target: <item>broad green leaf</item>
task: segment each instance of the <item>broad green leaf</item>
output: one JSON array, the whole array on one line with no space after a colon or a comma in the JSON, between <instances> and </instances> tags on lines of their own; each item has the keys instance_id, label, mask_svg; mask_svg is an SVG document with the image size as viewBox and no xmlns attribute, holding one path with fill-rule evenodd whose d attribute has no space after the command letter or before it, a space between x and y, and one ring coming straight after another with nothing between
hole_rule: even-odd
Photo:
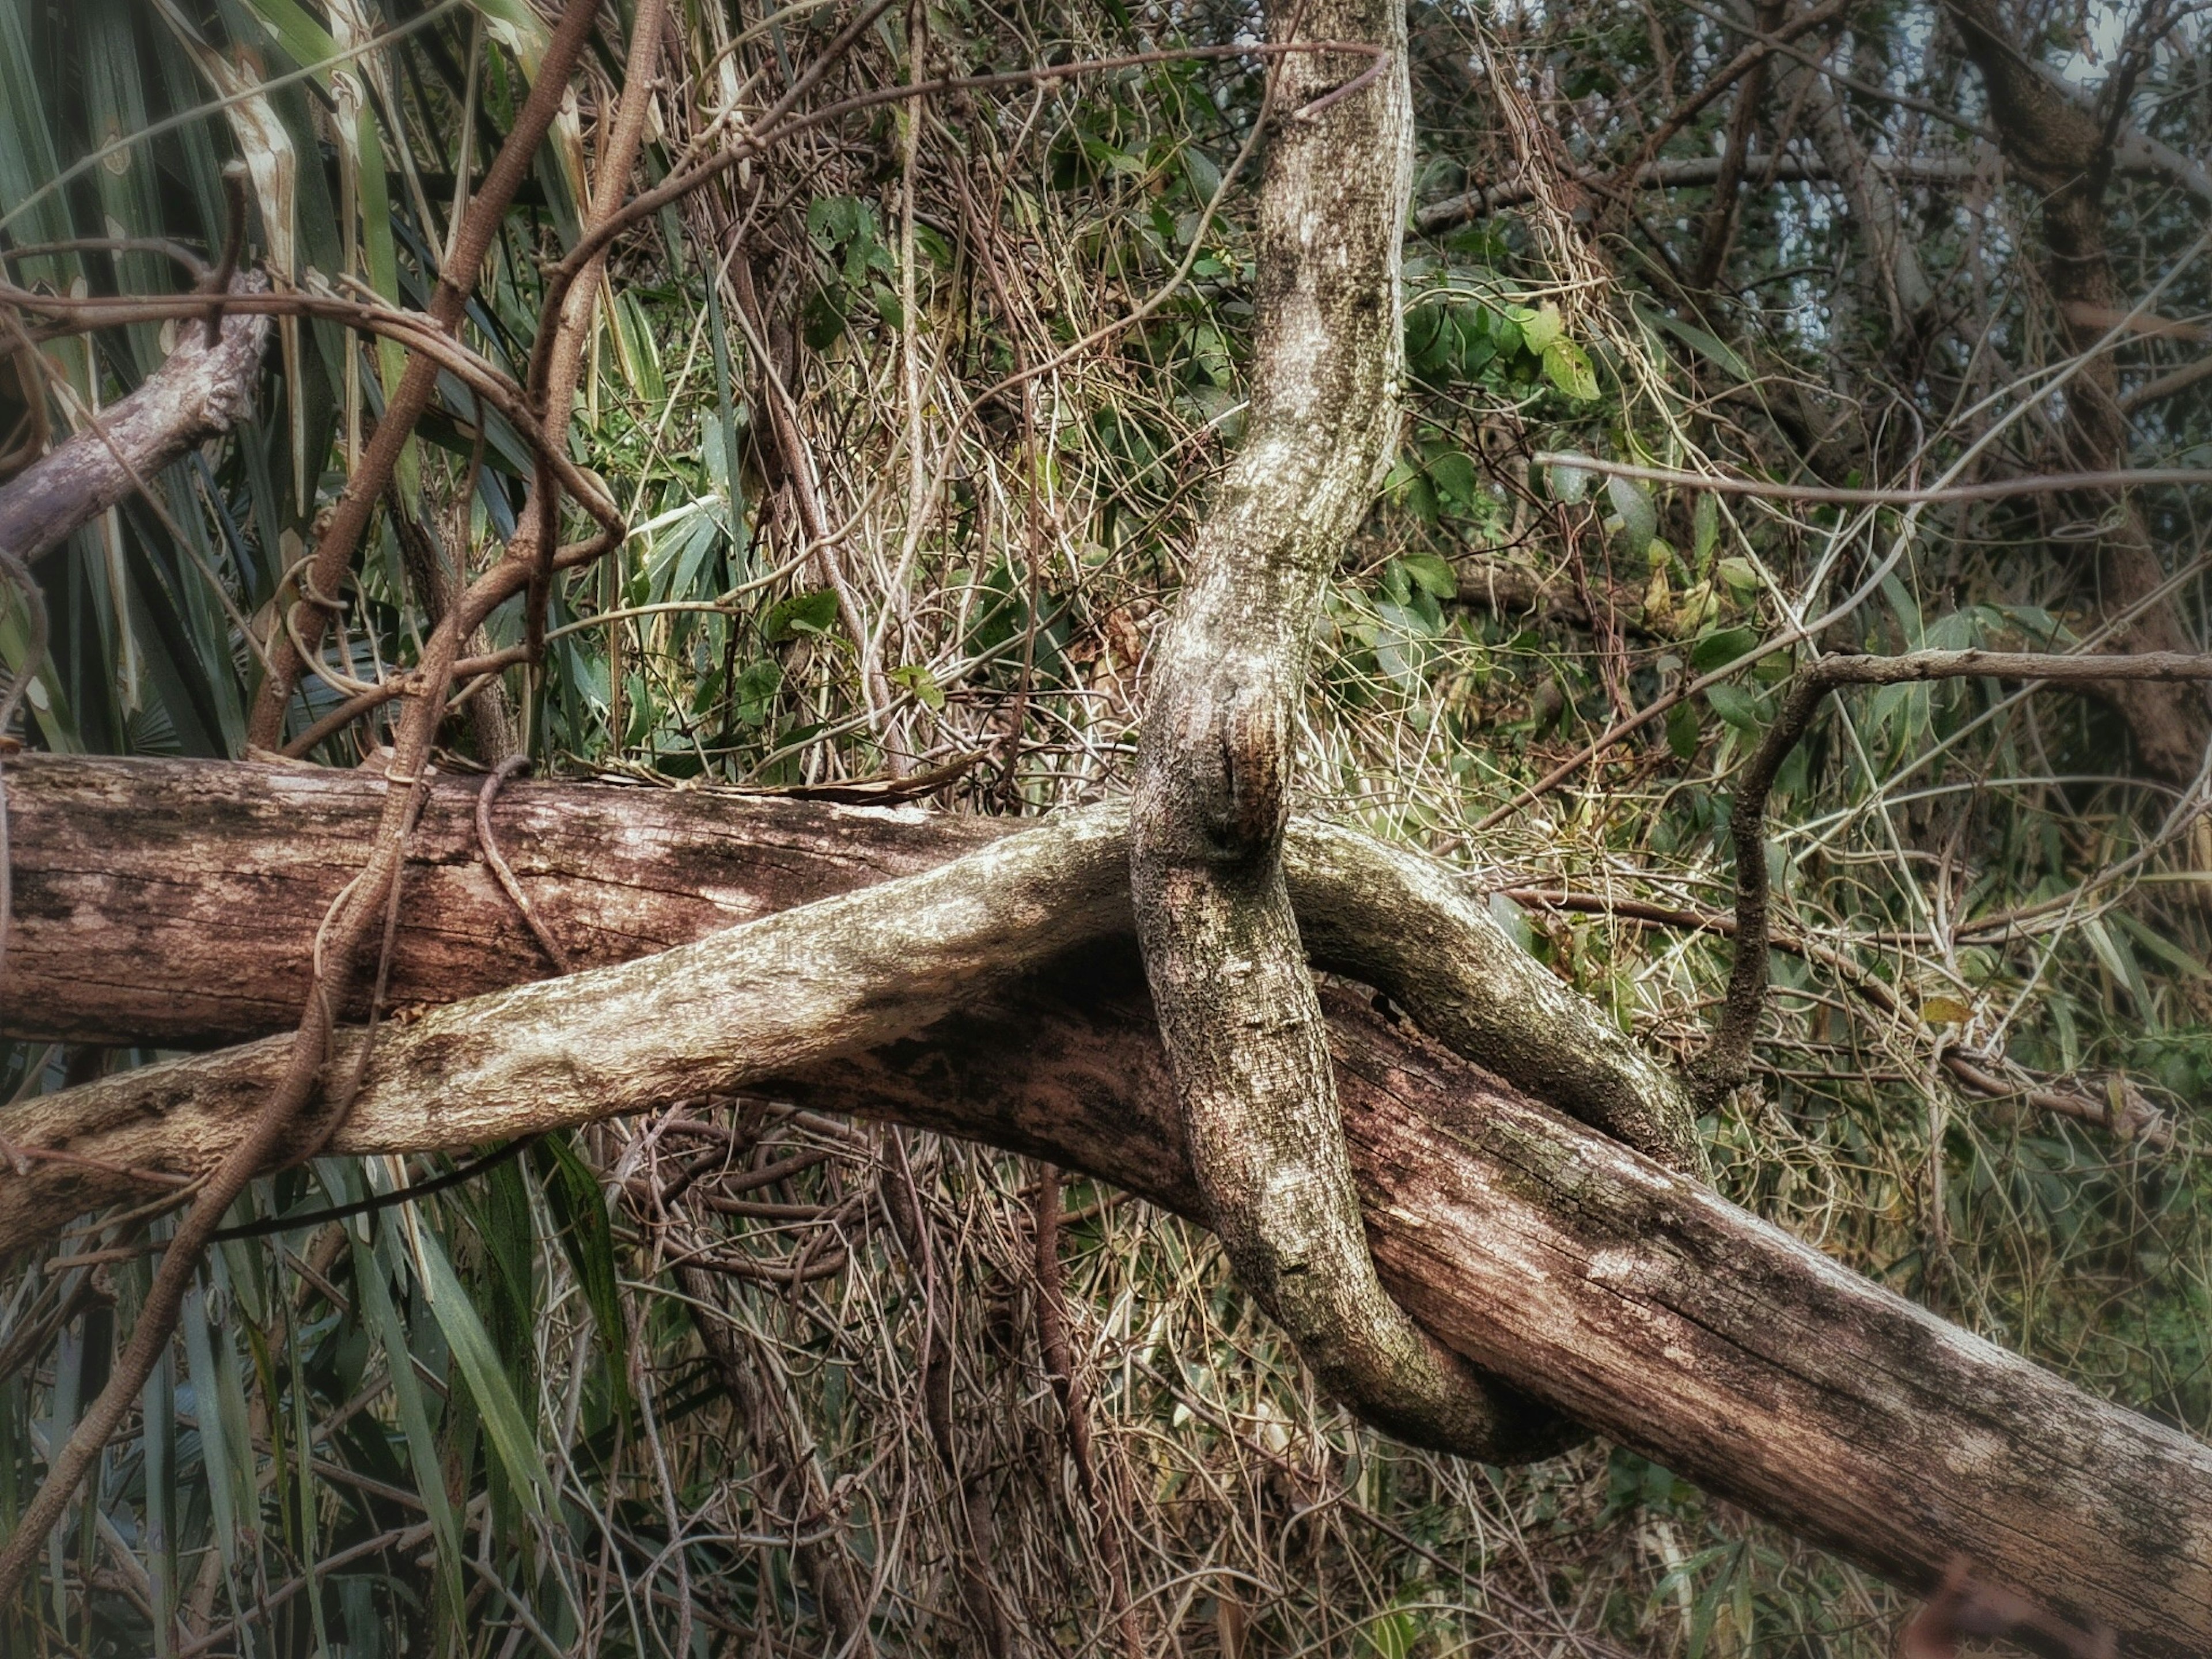
<instances>
[{"instance_id":1,"label":"broad green leaf","mask_svg":"<svg viewBox=\"0 0 2212 1659\"><path fill-rule=\"evenodd\" d=\"M1443 600L1456 597L1457 581L1451 567L1444 559L1431 554L1410 553L1403 556L1398 562L1413 582L1435 599Z\"/></svg>"},{"instance_id":2,"label":"broad green leaf","mask_svg":"<svg viewBox=\"0 0 2212 1659\"><path fill-rule=\"evenodd\" d=\"M82 0L77 20L78 40L83 56L85 107L95 147L103 148L149 125L135 25L135 6L112 0ZM149 147L125 144L90 173L110 234L143 236L161 234L165 229L155 151ZM169 263L150 253L115 255L113 262L120 292L161 294L176 286ZM150 373L162 358L157 325L140 324L127 330L137 374Z\"/></svg>"},{"instance_id":3,"label":"broad green leaf","mask_svg":"<svg viewBox=\"0 0 2212 1659\"><path fill-rule=\"evenodd\" d=\"M1691 666L1702 676L1743 657L1760 643L1757 632L1747 627L1735 627L1711 632L1697 640L1688 650Z\"/></svg>"},{"instance_id":4,"label":"broad green leaf","mask_svg":"<svg viewBox=\"0 0 2212 1659\"><path fill-rule=\"evenodd\" d=\"M1740 599L1756 592L1761 585L1757 568L1749 560L1732 557L1718 561L1715 574Z\"/></svg>"},{"instance_id":5,"label":"broad green leaf","mask_svg":"<svg viewBox=\"0 0 2212 1659\"><path fill-rule=\"evenodd\" d=\"M735 720L747 726L761 726L769 718L782 683L782 672L780 665L772 659L763 659L747 665L735 678L731 690Z\"/></svg>"},{"instance_id":6,"label":"broad green leaf","mask_svg":"<svg viewBox=\"0 0 2212 1659\"><path fill-rule=\"evenodd\" d=\"M1528 349L1540 356L1562 337L1563 320L1556 303L1547 301L1532 314L1520 319L1522 335Z\"/></svg>"},{"instance_id":7,"label":"broad green leaf","mask_svg":"<svg viewBox=\"0 0 2212 1659\"><path fill-rule=\"evenodd\" d=\"M1686 699L1669 710L1665 723L1668 747L1678 759L1686 763L1695 758L1700 742L1699 725L1694 700Z\"/></svg>"},{"instance_id":8,"label":"broad green leaf","mask_svg":"<svg viewBox=\"0 0 2212 1659\"><path fill-rule=\"evenodd\" d=\"M1420 1632L1412 1615L1404 1610L1393 1610L1370 1620L1365 1632L1369 1650L1379 1659L1408 1659L1419 1638Z\"/></svg>"},{"instance_id":9,"label":"broad green leaf","mask_svg":"<svg viewBox=\"0 0 2212 1659\"><path fill-rule=\"evenodd\" d=\"M204 1291L197 1283L186 1294L180 1317L200 1443L203 1477L210 1502L215 1542L227 1571L236 1571L238 1528L231 1447L222 1407L222 1383L218 1376Z\"/></svg>"},{"instance_id":10,"label":"broad green leaf","mask_svg":"<svg viewBox=\"0 0 2212 1659\"><path fill-rule=\"evenodd\" d=\"M1711 707L1724 722L1747 733L1755 733L1764 725L1766 716L1764 700L1754 694L1729 684L1719 684L1708 688L1705 694Z\"/></svg>"},{"instance_id":11,"label":"broad green leaf","mask_svg":"<svg viewBox=\"0 0 2212 1659\"><path fill-rule=\"evenodd\" d=\"M301 69L323 63L337 56L340 48L331 33L315 22L295 0L243 0L245 3L272 39Z\"/></svg>"},{"instance_id":12,"label":"broad green leaf","mask_svg":"<svg viewBox=\"0 0 2212 1659\"><path fill-rule=\"evenodd\" d=\"M2145 924L2124 909L2116 908L2107 914L2110 920L2136 941L2179 971L2192 978L2212 977L2212 969L2173 940Z\"/></svg>"},{"instance_id":13,"label":"broad green leaf","mask_svg":"<svg viewBox=\"0 0 2212 1659\"><path fill-rule=\"evenodd\" d=\"M1593 401L1600 395L1595 372L1586 355L1576 343L1563 337L1553 340L1541 352L1545 375L1560 392L1578 401Z\"/></svg>"},{"instance_id":14,"label":"broad green leaf","mask_svg":"<svg viewBox=\"0 0 2212 1659\"><path fill-rule=\"evenodd\" d=\"M805 634L824 635L830 630L837 617L837 599L833 590L824 589L796 593L770 607L760 623L763 635L769 643L778 643Z\"/></svg>"},{"instance_id":15,"label":"broad green leaf","mask_svg":"<svg viewBox=\"0 0 2212 1659\"><path fill-rule=\"evenodd\" d=\"M1607 475L1606 481L1608 497L1623 526L1621 541L1627 549L1638 553L1647 549L1656 536L1658 520L1656 507L1648 489L1637 481L1615 475Z\"/></svg>"},{"instance_id":16,"label":"broad green leaf","mask_svg":"<svg viewBox=\"0 0 2212 1659\"><path fill-rule=\"evenodd\" d=\"M550 39L549 28L524 0L471 0L474 8L484 19L490 33L518 60L526 77L534 80Z\"/></svg>"},{"instance_id":17,"label":"broad green leaf","mask_svg":"<svg viewBox=\"0 0 2212 1659\"><path fill-rule=\"evenodd\" d=\"M1458 450L1448 450L1431 458L1426 468L1442 499L1449 505L1463 507L1474 502L1480 488L1473 460Z\"/></svg>"},{"instance_id":18,"label":"broad green leaf","mask_svg":"<svg viewBox=\"0 0 2212 1659\"><path fill-rule=\"evenodd\" d=\"M1549 495L1555 500L1571 504L1582 500L1595 474L1588 469L1576 465L1570 459L1561 459L1550 465L1546 483Z\"/></svg>"}]
</instances>

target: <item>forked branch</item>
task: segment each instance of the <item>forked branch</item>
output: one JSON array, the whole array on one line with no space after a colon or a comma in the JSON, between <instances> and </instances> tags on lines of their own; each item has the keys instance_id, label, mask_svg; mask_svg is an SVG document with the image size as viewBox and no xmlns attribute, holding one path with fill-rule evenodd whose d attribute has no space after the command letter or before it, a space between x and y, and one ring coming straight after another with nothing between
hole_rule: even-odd
<instances>
[{"instance_id":1,"label":"forked branch","mask_svg":"<svg viewBox=\"0 0 2212 1659\"><path fill-rule=\"evenodd\" d=\"M1832 656L1802 666L1790 682L1777 714L1739 777L1731 799L1730 824L1736 886L1734 952L1728 992L1707 1049L1693 1069L1697 1090L1707 1100L1724 1095L1750 1079L1753 1048L1769 979L1771 885L1765 835L1767 802L1780 767L1803 735L1828 691L1847 685L1889 685L1963 678L1984 678L2076 686L2129 683L2212 683L2212 655L2163 653L2074 656L1969 650L1919 652L1899 656Z\"/></svg>"}]
</instances>

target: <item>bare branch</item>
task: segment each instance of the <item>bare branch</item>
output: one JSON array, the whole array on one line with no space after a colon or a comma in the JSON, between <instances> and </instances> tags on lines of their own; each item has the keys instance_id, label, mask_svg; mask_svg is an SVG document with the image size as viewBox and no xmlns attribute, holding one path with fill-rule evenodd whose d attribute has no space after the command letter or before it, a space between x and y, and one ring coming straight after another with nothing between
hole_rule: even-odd
<instances>
[{"instance_id":1,"label":"bare branch","mask_svg":"<svg viewBox=\"0 0 2212 1659\"><path fill-rule=\"evenodd\" d=\"M199 442L226 431L251 411L269 324L265 316L230 312L212 349L200 328L179 326L176 348L142 386L0 489L0 544L27 562L36 561ZM267 279L250 271L233 277L228 289L235 295L265 293ZM204 315L204 300L194 309Z\"/></svg>"}]
</instances>

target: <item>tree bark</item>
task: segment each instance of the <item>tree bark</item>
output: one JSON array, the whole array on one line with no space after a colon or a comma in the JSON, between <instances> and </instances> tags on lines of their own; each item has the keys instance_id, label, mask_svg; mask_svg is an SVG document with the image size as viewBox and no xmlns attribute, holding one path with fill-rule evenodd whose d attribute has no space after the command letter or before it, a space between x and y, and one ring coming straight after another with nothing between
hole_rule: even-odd
<instances>
[{"instance_id":1,"label":"tree bark","mask_svg":"<svg viewBox=\"0 0 2212 1659\"><path fill-rule=\"evenodd\" d=\"M0 989L0 1032L22 1039L195 1048L259 1036L296 1024L315 927L367 854L386 787L374 775L320 769L25 754L9 764L15 920ZM625 962L813 901L936 868L1022 827L1018 823L723 792L514 781L501 792L489 813L495 836L532 909L579 969ZM1294 820L1285 868L1308 945L1324 965L1388 988L1438 1038L1620 1139L1677 1163L1686 1155L1681 1087L1601 1013L1526 955L1442 866L1352 831ZM420 1009L550 976L555 970L476 846L474 780L434 780L416 831L391 979L392 1005ZM365 989L346 1015L366 1014Z\"/></svg>"},{"instance_id":2,"label":"tree bark","mask_svg":"<svg viewBox=\"0 0 2212 1659\"><path fill-rule=\"evenodd\" d=\"M270 319L263 313L227 312L212 347L198 319L179 325L177 347L137 390L98 415L98 428L88 425L0 488L0 545L27 563L52 550L80 526L117 504L198 442L223 433L252 411L261 356L270 329ZM232 281L233 292L260 292L268 287L265 276L242 271ZM27 396L44 395L37 387L26 387Z\"/></svg>"},{"instance_id":3,"label":"tree bark","mask_svg":"<svg viewBox=\"0 0 2212 1659\"><path fill-rule=\"evenodd\" d=\"M1153 661L1129 815L1130 895L1160 1031L1181 1091L1191 1165L1238 1279L1289 1333L1327 1389L1395 1437L1491 1460L1531 1431L1498 1407L1483 1380L1422 1332L1382 1288L1369 1255L1328 1064L1325 1030L1283 869L1294 732L1304 696L1312 631L1329 577L1395 448L1401 347L1400 256L1413 150L1404 8L1397 0L1304 0L1267 7L1273 38L1370 41L1386 53L1340 87L1346 68L1313 53L1282 59L1271 97L1291 112L1271 135L1257 207L1254 346L1247 434L1198 535L1193 568Z\"/></svg>"},{"instance_id":4,"label":"tree bark","mask_svg":"<svg viewBox=\"0 0 2212 1659\"><path fill-rule=\"evenodd\" d=\"M1323 994L1342 1109L1372 1247L1389 1291L1451 1347L1520 1389L1723 1494L1916 1589L1935 1585L1954 1554L2080 1620L2108 1622L2132 1652L2177 1656L2212 1644L2212 1452L1933 1318L1645 1158L1557 1115L1339 991ZM881 1045L829 1054L752 1086L823 1109L864 1112L1077 1166L1205 1223L1164 1057L1149 1030L1134 956L1110 936L1066 960L1047 961L1076 905L994 878L988 939L1048 964ZM747 1030L699 1042L700 961L742 935L647 969L673 998L599 1008L592 979L538 986L441 1025L433 1014L386 1033L366 1091L334 1151L466 1146L569 1112L633 1109L649 1095L695 1096L722 1085ZM0 1114L0 1132L17 1152L79 1130L94 1095L122 1108L92 1155L190 1166L238 1131L222 1092L167 1091L153 1067ZM810 823L808 835L765 835L766 857L721 878L755 904L845 882L880 859L911 858L933 826L914 815L711 801L715 817ZM792 918L773 973L751 972L759 1003L793 1005L835 991L806 966L837 931ZM315 885L318 855L276 856L286 825L270 816L231 846L241 872L266 872L269 893ZM1126 905L1110 817L1071 838L1101 905ZM510 822L606 796L615 806L684 800L641 791L517 787ZM607 915L606 875L525 876L547 923L568 934L559 895L580 893ZM22 774L34 871L66 813L34 766ZM670 884L631 902L669 933L719 913ZM0 1212L14 1211L60 1166L31 1158L0 1182ZM304 778L281 769L217 768L233 781L297 791ZM84 1170L83 1200L143 1194L112 1170ZM69 761L55 771L90 777L182 768ZM696 1060L641 1079L635 1056L689 1048ZM458 891L442 863L410 883L417 894ZM10 981L10 1018L39 993L30 973ZM909 919L927 908L890 894L879 914ZM627 841L635 849L666 829L649 817ZM219 1072L252 1049L188 1063ZM223 937L229 950L253 937L243 921ZM148 890L126 870L115 896Z\"/></svg>"},{"instance_id":5,"label":"tree bark","mask_svg":"<svg viewBox=\"0 0 2212 1659\"><path fill-rule=\"evenodd\" d=\"M2067 340L2076 353L2092 350L2120 307L2107 246L2104 196L2118 161L2104 123L2083 108L2030 62L1996 0L1945 0L1986 88L1991 116L2008 159L2041 197L2046 281ZM2111 521L2106 534L2072 544L2082 563L2075 580L2112 614L2142 606L2106 648L2127 653L2192 650L2176 599L2152 600L2166 574L2139 507L2124 495L2103 491L2077 499L2074 508L2089 520ZM2212 729L2203 690L2188 684L2107 684L2101 693L2126 721L2144 763L2160 777L2185 785L2197 775ZM2118 471L2129 465L2129 422L2121 405L2113 355L2105 350L2088 357L2065 388L2065 465L2081 471Z\"/></svg>"}]
</instances>

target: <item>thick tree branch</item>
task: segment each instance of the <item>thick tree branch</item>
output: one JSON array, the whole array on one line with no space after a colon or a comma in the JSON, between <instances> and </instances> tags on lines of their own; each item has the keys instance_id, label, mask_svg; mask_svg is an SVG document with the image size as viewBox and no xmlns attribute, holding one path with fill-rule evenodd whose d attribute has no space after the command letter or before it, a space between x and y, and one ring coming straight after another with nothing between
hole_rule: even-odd
<instances>
[{"instance_id":1,"label":"thick tree branch","mask_svg":"<svg viewBox=\"0 0 2212 1659\"><path fill-rule=\"evenodd\" d=\"M178 1048L258 1037L295 1022L315 924L365 856L386 787L374 775L320 769L33 755L10 763L17 921L0 990L0 1032L21 1038ZM823 897L939 867L1018 828L1015 822L860 808L734 793L517 782L500 791L486 817L532 908L577 967L610 966ZM1620 1138L1674 1162L1687 1157L1680 1087L1605 1018L1516 946L1448 869L1355 832L1300 818L1287 837L1285 873L1307 945L1320 963L1389 990L1440 1039ZM446 1004L549 975L548 958L482 855L473 781L434 781L411 844L408 902L394 943L390 997L399 1006Z\"/></svg>"},{"instance_id":2,"label":"thick tree branch","mask_svg":"<svg viewBox=\"0 0 2212 1659\"><path fill-rule=\"evenodd\" d=\"M1611 1140L1582 1129L1340 994L1327 993L1334 1062L1371 1243L1389 1290L1453 1348L1526 1392L1772 1518L1917 1589L1935 1585L1955 1554L2082 1622L2111 1624L2133 1652L2179 1657L2212 1639L2212 1452L1941 1322ZM1135 960L1109 938L1066 960L1048 960L1060 941L1124 907L1122 845L1107 813L1010 836L961 866L740 930L629 968L529 987L426 1016L386 1035L336 1150L354 1152L454 1147L585 1115L747 1086L825 1109L868 1112L1079 1167L1202 1221L1208 1216L1190 1172L1164 1060L1146 1028ZM283 1061L279 1043L133 1073L8 1110L0 1122L18 1149L65 1143L103 1161L198 1166L240 1129L222 1103L260 1097L245 1073ZM72 1171L33 1158L0 1187L7 1235L35 1214L48 1235L74 1202L137 1193L111 1167ZM836 814L863 841L872 815ZM1044 963L1040 976L1000 977L1023 961ZM840 1047L896 1030L907 1035L870 1048Z\"/></svg>"},{"instance_id":3,"label":"thick tree branch","mask_svg":"<svg viewBox=\"0 0 2212 1659\"><path fill-rule=\"evenodd\" d=\"M1403 7L1395 0L1303 0L1268 9L1273 33L1372 41L1389 55L1357 82L1330 90L1334 66L1315 56L1286 58L1278 96L1299 111L1274 134L1265 162L1255 235L1255 328L1248 433L1199 534L1193 570L1153 663L1128 823L1132 903L1163 1036L1182 1091L1193 1169L1239 1279L1285 1328L1329 1390L1400 1437L1493 1461L1531 1431L1499 1410L1485 1382L1425 1335L1384 1291L1370 1261L1340 1127L1322 1024L1282 866L1293 732L1323 588L1395 445L1401 356L1400 258L1413 138Z\"/></svg>"},{"instance_id":4,"label":"thick tree branch","mask_svg":"<svg viewBox=\"0 0 2212 1659\"><path fill-rule=\"evenodd\" d=\"M199 325L179 325L176 348L142 386L0 489L0 544L28 563L55 549L76 529L117 504L195 445L225 432L250 412L270 323L266 315L227 313L212 349ZM231 292L256 293L266 290L266 278L249 271L232 279ZM25 387L27 396L40 395L36 386Z\"/></svg>"}]
</instances>

